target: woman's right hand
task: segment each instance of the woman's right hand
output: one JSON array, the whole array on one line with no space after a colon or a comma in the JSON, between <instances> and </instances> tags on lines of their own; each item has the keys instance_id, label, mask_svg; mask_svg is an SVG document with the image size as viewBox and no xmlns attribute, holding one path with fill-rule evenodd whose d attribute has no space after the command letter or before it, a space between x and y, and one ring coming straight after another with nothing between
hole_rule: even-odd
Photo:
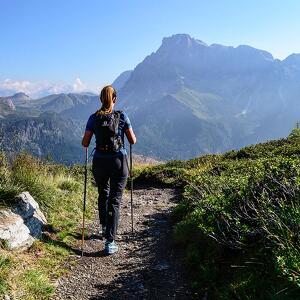
<instances>
[{"instance_id":1,"label":"woman's right hand","mask_svg":"<svg viewBox=\"0 0 300 300\"><path fill-rule=\"evenodd\" d=\"M134 133L132 128L130 128L126 130L125 133L128 140L130 144L135 144L136 142L136 137Z\"/></svg>"}]
</instances>

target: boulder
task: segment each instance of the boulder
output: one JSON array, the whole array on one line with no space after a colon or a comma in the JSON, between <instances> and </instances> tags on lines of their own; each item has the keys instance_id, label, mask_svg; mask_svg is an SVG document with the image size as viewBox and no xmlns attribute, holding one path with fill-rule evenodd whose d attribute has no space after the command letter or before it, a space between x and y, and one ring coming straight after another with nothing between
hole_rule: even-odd
<instances>
[{"instance_id":1,"label":"boulder","mask_svg":"<svg viewBox=\"0 0 300 300\"><path fill-rule=\"evenodd\" d=\"M26 219L30 217L34 214L35 210L39 209L39 205L38 204L29 193L30 192L24 192L16 196L16 204L12 209L15 213L20 215L22 218Z\"/></svg>"},{"instance_id":2,"label":"boulder","mask_svg":"<svg viewBox=\"0 0 300 300\"><path fill-rule=\"evenodd\" d=\"M0 241L4 241L9 249L25 249L31 246L35 239L40 237L42 233L42 228L47 222L46 218L40 209L38 204L28 192L23 192L16 197L16 201L14 205L10 208L6 208L0 209Z\"/></svg>"},{"instance_id":3,"label":"boulder","mask_svg":"<svg viewBox=\"0 0 300 300\"><path fill-rule=\"evenodd\" d=\"M9 209L2 209L0 212L0 240L5 241L7 245L10 249L25 248L29 247L33 243L34 239L30 234L30 230L28 228L24 223L22 217L14 213Z\"/></svg>"}]
</instances>

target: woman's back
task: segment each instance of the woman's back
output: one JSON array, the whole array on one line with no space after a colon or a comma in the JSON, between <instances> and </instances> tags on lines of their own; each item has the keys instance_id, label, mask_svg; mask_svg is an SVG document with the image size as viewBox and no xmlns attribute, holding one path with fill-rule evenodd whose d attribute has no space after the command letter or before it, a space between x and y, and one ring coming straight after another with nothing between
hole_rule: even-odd
<instances>
[{"instance_id":1,"label":"woman's back","mask_svg":"<svg viewBox=\"0 0 300 300\"><path fill-rule=\"evenodd\" d=\"M86 131L90 131L95 135L96 141L96 149L95 156L98 157L112 156L120 154L127 155L126 150L124 146L124 138L125 134L128 129L132 128L131 123L126 113L122 111L114 111L108 114L102 114L97 111L89 117L86 127ZM105 145L109 145L110 143L112 148L114 143L119 145L119 149L118 151L110 149L112 151L105 151Z\"/></svg>"}]
</instances>

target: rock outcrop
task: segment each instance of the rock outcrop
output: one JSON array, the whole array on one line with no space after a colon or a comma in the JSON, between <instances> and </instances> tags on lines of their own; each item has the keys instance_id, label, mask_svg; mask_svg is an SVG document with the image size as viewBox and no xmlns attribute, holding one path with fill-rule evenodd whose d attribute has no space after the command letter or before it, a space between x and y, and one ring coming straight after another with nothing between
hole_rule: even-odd
<instances>
[{"instance_id":1,"label":"rock outcrop","mask_svg":"<svg viewBox=\"0 0 300 300\"><path fill-rule=\"evenodd\" d=\"M42 233L42 227L47 223L46 219L44 215L40 209L38 204L28 192L23 192L16 197L16 201L14 205L10 208L6 208L0 209L0 241L6 245L10 249L25 249L31 246L35 239L40 237Z\"/></svg>"}]
</instances>

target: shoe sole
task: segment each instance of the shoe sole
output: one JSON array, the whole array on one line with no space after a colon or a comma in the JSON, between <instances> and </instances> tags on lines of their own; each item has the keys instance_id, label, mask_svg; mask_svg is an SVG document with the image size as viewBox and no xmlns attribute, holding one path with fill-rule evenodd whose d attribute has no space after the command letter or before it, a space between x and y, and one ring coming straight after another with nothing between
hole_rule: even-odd
<instances>
[{"instance_id":1,"label":"shoe sole","mask_svg":"<svg viewBox=\"0 0 300 300\"><path fill-rule=\"evenodd\" d=\"M118 248L114 250L110 250L106 249L104 251L106 255L111 255L118 252Z\"/></svg>"}]
</instances>

